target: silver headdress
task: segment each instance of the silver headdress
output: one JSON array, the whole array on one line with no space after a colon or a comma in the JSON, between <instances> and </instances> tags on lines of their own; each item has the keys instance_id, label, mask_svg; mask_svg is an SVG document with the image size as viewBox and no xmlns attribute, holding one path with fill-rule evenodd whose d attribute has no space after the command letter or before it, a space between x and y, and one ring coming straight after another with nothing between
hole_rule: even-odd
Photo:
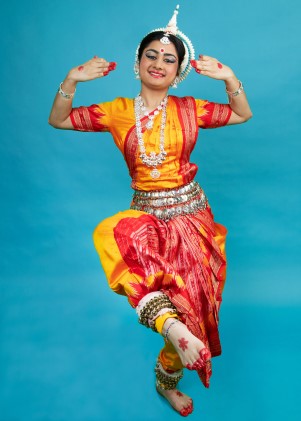
<instances>
[{"instance_id":1,"label":"silver headdress","mask_svg":"<svg viewBox=\"0 0 301 421\"><path fill-rule=\"evenodd\" d=\"M191 69L190 60L195 60L195 52L192 43L188 37L182 32L178 29L177 24L177 17L178 13L179 5L177 5L172 17L168 24L165 28L158 28L153 30L149 33L160 31L164 31L164 36L159 40L163 44L170 44L169 35L171 34L175 36L180 39L183 43L185 50L185 54L179 70L179 74L174 82L171 86L173 87L177 87L177 84L183 81L187 76ZM137 79L139 79L139 64L138 55L140 44L139 44L136 51L134 70Z\"/></svg>"}]
</instances>

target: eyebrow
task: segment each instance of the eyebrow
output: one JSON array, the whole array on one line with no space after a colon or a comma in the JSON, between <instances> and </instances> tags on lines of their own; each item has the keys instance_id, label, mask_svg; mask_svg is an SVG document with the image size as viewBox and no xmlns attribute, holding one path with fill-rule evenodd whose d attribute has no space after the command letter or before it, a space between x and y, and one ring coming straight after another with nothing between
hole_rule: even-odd
<instances>
[{"instance_id":1,"label":"eyebrow","mask_svg":"<svg viewBox=\"0 0 301 421\"><path fill-rule=\"evenodd\" d=\"M169 53L165 53L162 55L167 56L171 56L177 59L177 57L173 54ZM155 53L159 54L159 51L158 51L154 49L149 49L145 52L151 51Z\"/></svg>"}]
</instances>

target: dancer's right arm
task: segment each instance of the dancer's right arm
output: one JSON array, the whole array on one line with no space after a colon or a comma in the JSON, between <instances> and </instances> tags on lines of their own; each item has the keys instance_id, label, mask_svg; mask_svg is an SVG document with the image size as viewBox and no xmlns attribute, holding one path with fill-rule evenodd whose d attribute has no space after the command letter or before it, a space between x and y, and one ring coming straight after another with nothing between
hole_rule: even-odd
<instances>
[{"instance_id":1,"label":"dancer's right arm","mask_svg":"<svg viewBox=\"0 0 301 421\"><path fill-rule=\"evenodd\" d=\"M67 94L74 94L78 82L85 82L106 76L110 70L114 70L116 64L108 62L105 59L96 57L83 64L70 70L61 86L62 91ZM72 103L73 97L68 99L59 93L56 94L49 118L49 124L56 128L73 130L73 126L70 117L69 118L72 108Z\"/></svg>"}]
</instances>

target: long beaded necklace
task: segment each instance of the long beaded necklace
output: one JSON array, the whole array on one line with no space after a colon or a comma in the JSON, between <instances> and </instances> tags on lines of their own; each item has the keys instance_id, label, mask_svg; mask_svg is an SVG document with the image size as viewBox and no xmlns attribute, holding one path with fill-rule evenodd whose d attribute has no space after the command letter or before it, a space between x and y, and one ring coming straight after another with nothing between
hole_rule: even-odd
<instances>
[{"instance_id":1,"label":"long beaded necklace","mask_svg":"<svg viewBox=\"0 0 301 421\"><path fill-rule=\"evenodd\" d=\"M142 97L139 95L138 94L137 99L139 102L141 113L142 114L147 117L149 121L146 123L146 127L148 130L153 128L154 120L154 119L159 113L162 109L164 105L165 97L158 106L151 112L147 112L146 109L145 105L144 105Z\"/></svg>"},{"instance_id":2,"label":"long beaded necklace","mask_svg":"<svg viewBox=\"0 0 301 421\"><path fill-rule=\"evenodd\" d=\"M136 125L136 133L137 135L140 154L140 158L145 165L154 168L150 171L150 175L154 180L160 177L160 172L156 167L161 164L165 161L167 154L164 148L164 133L166 121L166 110L168 99L167 95L156 109L154 113L157 112L156 115L162 110L162 115L161 119L160 132L159 154L157 154L153 151L147 156L143 138L141 122L140 118L142 113L150 118L149 113L145 114L145 108L140 94L138 94L134 101L134 106Z\"/></svg>"}]
</instances>

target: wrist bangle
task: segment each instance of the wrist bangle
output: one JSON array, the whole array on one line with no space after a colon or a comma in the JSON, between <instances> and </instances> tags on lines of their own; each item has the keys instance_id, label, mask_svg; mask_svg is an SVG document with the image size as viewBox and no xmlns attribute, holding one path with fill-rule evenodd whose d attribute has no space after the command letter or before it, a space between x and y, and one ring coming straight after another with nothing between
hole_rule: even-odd
<instances>
[{"instance_id":1,"label":"wrist bangle","mask_svg":"<svg viewBox=\"0 0 301 421\"><path fill-rule=\"evenodd\" d=\"M68 99L72 99L74 96L76 92L76 88L75 91L73 93L69 94L64 92L62 88L62 86L63 82L61 82L59 86L58 92L63 98Z\"/></svg>"},{"instance_id":2,"label":"wrist bangle","mask_svg":"<svg viewBox=\"0 0 301 421\"><path fill-rule=\"evenodd\" d=\"M241 94L244 90L244 89L243 85L241 81L239 81L239 87L235 92L231 92L226 89L226 93L231 97L235 97Z\"/></svg>"}]
</instances>

